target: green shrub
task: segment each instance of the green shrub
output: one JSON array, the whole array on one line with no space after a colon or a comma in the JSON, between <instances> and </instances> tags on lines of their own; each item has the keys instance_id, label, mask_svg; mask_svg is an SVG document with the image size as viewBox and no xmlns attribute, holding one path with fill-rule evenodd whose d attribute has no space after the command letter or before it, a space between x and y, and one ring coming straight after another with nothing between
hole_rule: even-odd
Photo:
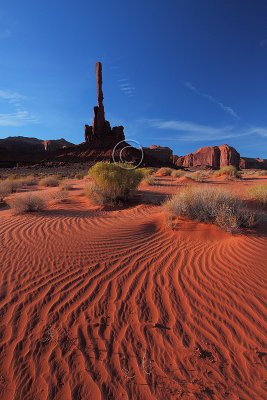
<instances>
[{"instance_id":1,"label":"green shrub","mask_svg":"<svg viewBox=\"0 0 267 400\"><path fill-rule=\"evenodd\" d=\"M228 179L239 178L241 177L240 172L236 169L237 168L231 165L227 165L229 166L226 166L217 171L214 172L214 176L217 177L224 176L230 178Z\"/></svg>"},{"instance_id":2,"label":"green shrub","mask_svg":"<svg viewBox=\"0 0 267 400\"><path fill-rule=\"evenodd\" d=\"M156 173L157 176L171 176L173 170L171 168L165 167L163 167L159 169Z\"/></svg>"},{"instance_id":3,"label":"green shrub","mask_svg":"<svg viewBox=\"0 0 267 400\"><path fill-rule=\"evenodd\" d=\"M189 187L182 189L165 202L164 207L167 212L175 216L183 216L193 220L213 223L228 231L234 231L244 227L249 227L253 226L258 222L259 218L258 212L246 208L242 201L234 196L229 192L208 187L204 188L196 187Z\"/></svg>"},{"instance_id":4,"label":"green shrub","mask_svg":"<svg viewBox=\"0 0 267 400\"><path fill-rule=\"evenodd\" d=\"M43 198L38 195L29 193L21 195L17 195L11 198L7 201L8 205L13 209L16 214L19 214L27 212L34 212L43 210L45 207L45 202Z\"/></svg>"},{"instance_id":5,"label":"green shrub","mask_svg":"<svg viewBox=\"0 0 267 400\"><path fill-rule=\"evenodd\" d=\"M255 200L261 204L262 205L266 205L267 203L267 184L258 184L256 185L251 187L247 190L247 194L249 198Z\"/></svg>"},{"instance_id":6,"label":"green shrub","mask_svg":"<svg viewBox=\"0 0 267 400\"><path fill-rule=\"evenodd\" d=\"M57 176L47 176L49 177L45 177L40 180L39 183L40 186L51 187L55 187L59 186L59 180Z\"/></svg>"},{"instance_id":7,"label":"green shrub","mask_svg":"<svg viewBox=\"0 0 267 400\"><path fill-rule=\"evenodd\" d=\"M139 170L135 169L132 169L132 165L125 163L113 163L99 162L90 168L88 173L89 177L93 179L95 185L90 185L87 189L87 195L90 191L91 195L93 191L96 193L96 198L102 197L102 202L111 203L128 200L131 192L137 188L143 177Z\"/></svg>"}]
</instances>

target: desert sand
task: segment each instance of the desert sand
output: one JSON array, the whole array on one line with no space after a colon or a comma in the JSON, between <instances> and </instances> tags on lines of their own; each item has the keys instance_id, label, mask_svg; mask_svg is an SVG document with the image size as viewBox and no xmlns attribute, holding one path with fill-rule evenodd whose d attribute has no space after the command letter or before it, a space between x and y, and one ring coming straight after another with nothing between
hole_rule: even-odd
<instances>
[{"instance_id":1,"label":"desert sand","mask_svg":"<svg viewBox=\"0 0 267 400\"><path fill-rule=\"evenodd\" d=\"M152 201L175 191L183 182L170 178L159 178L160 185L155 187L143 186L138 195L139 202L126 208L104 209L93 206L83 193L84 181L72 181L74 188L65 202L51 202L46 211L16 216L7 208L0 209L0 399L5 400L67 400L71 399L92 400L212 399L253 400L266 399L266 373L267 361L266 338L266 270L267 240L266 219L256 230L232 235L214 226L179 219L174 229L168 228L162 206L142 203L141 198ZM255 183L256 178L246 177L240 182L228 183L215 180L209 184L227 186L242 196L244 188ZM45 196L58 189L43 189Z\"/></svg>"}]
</instances>

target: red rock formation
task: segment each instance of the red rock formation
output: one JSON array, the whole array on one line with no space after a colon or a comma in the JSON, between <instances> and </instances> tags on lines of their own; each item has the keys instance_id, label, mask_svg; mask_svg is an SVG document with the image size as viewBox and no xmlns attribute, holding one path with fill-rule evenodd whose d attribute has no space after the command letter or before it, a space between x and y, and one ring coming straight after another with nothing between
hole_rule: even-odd
<instances>
[{"instance_id":1,"label":"red rock formation","mask_svg":"<svg viewBox=\"0 0 267 400\"><path fill-rule=\"evenodd\" d=\"M240 157L240 161L239 165L241 169L267 169L267 159L255 158L242 157L241 159Z\"/></svg>"},{"instance_id":2,"label":"red rock formation","mask_svg":"<svg viewBox=\"0 0 267 400\"><path fill-rule=\"evenodd\" d=\"M234 167L239 168L240 156L240 154L232 147L226 144L219 146L220 152L220 168L221 168L228 165L236 166Z\"/></svg>"},{"instance_id":3,"label":"red rock formation","mask_svg":"<svg viewBox=\"0 0 267 400\"><path fill-rule=\"evenodd\" d=\"M173 152L169 147L165 147L154 145L149 146L151 147L144 147L143 149L145 154L149 155L163 162L168 163L173 162Z\"/></svg>"},{"instance_id":4,"label":"red rock formation","mask_svg":"<svg viewBox=\"0 0 267 400\"><path fill-rule=\"evenodd\" d=\"M174 161L176 166L184 167L186 168L190 167L201 168L208 168L217 169L222 167L226 165L233 165L238 168L239 166L240 155L234 148L226 144L219 146L209 146L201 148L194 152L177 158Z\"/></svg>"},{"instance_id":5,"label":"red rock formation","mask_svg":"<svg viewBox=\"0 0 267 400\"><path fill-rule=\"evenodd\" d=\"M97 97L98 105L94 107L94 114L92 126L85 125L85 142L90 143L95 143L99 146L108 147L113 143L124 140L125 138L124 132L124 128L121 126L111 128L109 121L105 120L105 114L103 102L104 97L102 87L102 66L101 62L96 62L96 79Z\"/></svg>"}]
</instances>

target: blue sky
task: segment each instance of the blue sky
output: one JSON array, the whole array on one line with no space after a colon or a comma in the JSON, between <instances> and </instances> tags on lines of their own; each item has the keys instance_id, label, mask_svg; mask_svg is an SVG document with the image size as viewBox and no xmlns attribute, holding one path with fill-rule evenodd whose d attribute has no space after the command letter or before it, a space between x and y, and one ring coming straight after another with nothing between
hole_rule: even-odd
<instances>
[{"instance_id":1,"label":"blue sky","mask_svg":"<svg viewBox=\"0 0 267 400\"><path fill-rule=\"evenodd\" d=\"M85 123L91 124L96 97L94 69L96 61L103 61L103 83L106 117L112 125L121 124L125 126L126 138L139 141L143 145L157 144L169 146L179 155L185 154L205 145L216 145L227 143L234 146L244 156L267 157L267 2L263 0L140 0L131 1L113 0L98 1L81 0L11 0L0 2L0 137L20 135L49 139L62 137L75 143L83 142L83 127Z\"/></svg>"}]
</instances>

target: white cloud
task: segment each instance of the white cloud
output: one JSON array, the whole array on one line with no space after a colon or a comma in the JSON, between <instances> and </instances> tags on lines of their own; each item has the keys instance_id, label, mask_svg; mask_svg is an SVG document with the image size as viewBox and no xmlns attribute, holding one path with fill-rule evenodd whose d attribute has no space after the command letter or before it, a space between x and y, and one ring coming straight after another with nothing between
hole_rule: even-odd
<instances>
[{"instance_id":1,"label":"white cloud","mask_svg":"<svg viewBox=\"0 0 267 400\"><path fill-rule=\"evenodd\" d=\"M28 111L23 108L23 102L27 99L25 96L18 93L5 90L0 90L0 100L5 101L13 107L14 111L13 113L4 114L0 114L0 126L17 126L24 125L30 123L37 123L38 119Z\"/></svg>"},{"instance_id":2,"label":"white cloud","mask_svg":"<svg viewBox=\"0 0 267 400\"><path fill-rule=\"evenodd\" d=\"M250 131L251 134L257 134L264 137L267 137L267 127L252 127Z\"/></svg>"},{"instance_id":3,"label":"white cloud","mask_svg":"<svg viewBox=\"0 0 267 400\"><path fill-rule=\"evenodd\" d=\"M194 92L200 96L219 106L222 110L229 114L233 117L237 119L241 119L240 118L236 112L230 107L225 105L221 102L216 99L212 96L199 91L198 89L189 82L185 82L185 86L190 90Z\"/></svg>"},{"instance_id":4,"label":"white cloud","mask_svg":"<svg viewBox=\"0 0 267 400\"><path fill-rule=\"evenodd\" d=\"M190 142L207 141L219 141L232 138L243 137L257 134L264 137L267 137L267 128L261 127L237 128L233 126L216 127L207 125L198 124L193 122L187 121L174 120L152 119L140 119L138 122L149 127L167 131L179 132L179 134L175 134L162 137L165 141L186 141Z\"/></svg>"},{"instance_id":5,"label":"white cloud","mask_svg":"<svg viewBox=\"0 0 267 400\"><path fill-rule=\"evenodd\" d=\"M31 115L29 112L25 111L16 111L15 113L5 114L0 114L0 126L21 126L30 123L37 123L38 121L36 117Z\"/></svg>"},{"instance_id":6,"label":"white cloud","mask_svg":"<svg viewBox=\"0 0 267 400\"><path fill-rule=\"evenodd\" d=\"M118 86L121 91L129 97L133 97L134 96L135 88L131 83L128 78L123 78L118 80Z\"/></svg>"}]
</instances>

